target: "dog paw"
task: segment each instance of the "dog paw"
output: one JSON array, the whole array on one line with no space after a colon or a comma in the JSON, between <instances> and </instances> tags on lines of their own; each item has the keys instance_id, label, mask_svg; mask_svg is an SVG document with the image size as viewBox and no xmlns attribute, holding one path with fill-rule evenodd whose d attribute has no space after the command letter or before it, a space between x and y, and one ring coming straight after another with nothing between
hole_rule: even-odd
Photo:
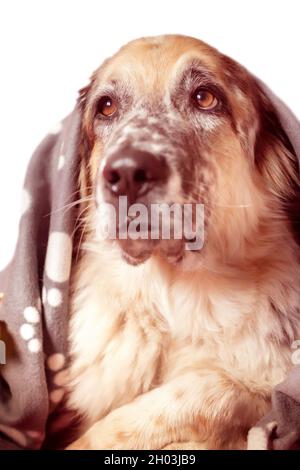
<instances>
[{"instance_id":1,"label":"dog paw","mask_svg":"<svg viewBox=\"0 0 300 470\"><path fill-rule=\"evenodd\" d=\"M130 423L130 419L125 419L113 412L113 416L109 415L107 417L93 425L90 429L77 440L68 446L66 450L130 450L143 448L143 441L141 433L136 428L133 423Z\"/></svg>"}]
</instances>

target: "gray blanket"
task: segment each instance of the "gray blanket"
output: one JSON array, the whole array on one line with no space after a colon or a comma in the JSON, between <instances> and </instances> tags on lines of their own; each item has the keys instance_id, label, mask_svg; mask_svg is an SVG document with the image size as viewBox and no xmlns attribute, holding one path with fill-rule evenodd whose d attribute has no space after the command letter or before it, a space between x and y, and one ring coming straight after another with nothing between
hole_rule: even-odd
<instances>
[{"instance_id":1,"label":"gray blanket","mask_svg":"<svg viewBox=\"0 0 300 470\"><path fill-rule=\"evenodd\" d=\"M50 440L69 422L64 410L64 381L67 364L67 334L70 268L72 263L72 239L76 223L77 209L73 203L78 197L77 177L79 165L77 148L79 136L80 115L76 106L74 111L48 135L35 152L29 165L23 191L23 211L20 219L19 236L13 259L0 276L0 449L54 447ZM287 449L295 447L300 438L300 366L295 366L286 381L276 387L273 394L272 409L268 415L249 432L248 449ZM282 102L266 89L277 110L283 125L300 159L300 124ZM297 350L297 342L294 353L294 364L300 364L300 355Z\"/></svg>"}]
</instances>

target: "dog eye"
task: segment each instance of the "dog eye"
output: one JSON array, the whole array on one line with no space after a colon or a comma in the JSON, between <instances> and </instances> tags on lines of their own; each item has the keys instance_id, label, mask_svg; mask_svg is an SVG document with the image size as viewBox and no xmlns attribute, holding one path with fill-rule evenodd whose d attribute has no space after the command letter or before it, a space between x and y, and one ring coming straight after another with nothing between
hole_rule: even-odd
<instances>
[{"instance_id":1,"label":"dog eye","mask_svg":"<svg viewBox=\"0 0 300 470\"><path fill-rule=\"evenodd\" d=\"M207 89L200 87L195 91L194 96L194 100L196 103L197 107L201 109L210 110L216 107L218 103L218 99L216 97L212 92Z\"/></svg>"},{"instance_id":2,"label":"dog eye","mask_svg":"<svg viewBox=\"0 0 300 470\"><path fill-rule=\"evenodd\" d=\"M99 114L105 117L109 117L113 115L116 112L117 108L117 104L115 100L108 96L103 96L99 101L97 107L97 114Z\"/></svg>"}]
</instances>

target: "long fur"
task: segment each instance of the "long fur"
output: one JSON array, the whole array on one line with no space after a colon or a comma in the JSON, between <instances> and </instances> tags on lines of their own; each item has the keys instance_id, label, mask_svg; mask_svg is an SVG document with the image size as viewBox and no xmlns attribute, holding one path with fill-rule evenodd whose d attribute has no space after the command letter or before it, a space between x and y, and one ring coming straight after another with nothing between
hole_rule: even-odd
<instances>
[{"instance_id":1,"label":"long fur","mask_svg":"<svg viewBox=\"0 0 300 470\"><path fill-rule=\"evenodd\" d=\"M272 387L283 380L291 366L291 343L300 336L300 276L299 249L293 233L289 208L295 197L298 185L296 157L271 104L255 82L246 71L212 49L205 49L205 57L223 64L225 70L239 80L237 98L240 108L253 106L251 126L242 115L235 115L235 133L246 136L241 144L247 147L246 137L253 140L254 162L247 160L231 130L216 140L215 153L219 154L214 175L217 181L216 197L211 203L211 220L206 248L200 262L188 255L181 265L171 265L163 256L155 255L139 266L131 266L122 259L118 246L108 241L94 240L95 210L93 204L81 205L86 211L86 232L82 234L80 260L74 265L70 339L71 356L69 405L81 418L79 437L69 448L104 449L220 448L244 448L248 429L269 410ZM82 197L92 196L102 142L85 143L91 138L86 129L87 104L98 74L81 96L83 115L83 154L80 179ZM165 41L172 41L170 61L175 63L173 51L181 51L189 40L181 37L157 38L157 47ZM136 53L139 47L144 53L145 41L137 42L132 50L121 50L120 55Z\"/></svg>"}]
</instances>

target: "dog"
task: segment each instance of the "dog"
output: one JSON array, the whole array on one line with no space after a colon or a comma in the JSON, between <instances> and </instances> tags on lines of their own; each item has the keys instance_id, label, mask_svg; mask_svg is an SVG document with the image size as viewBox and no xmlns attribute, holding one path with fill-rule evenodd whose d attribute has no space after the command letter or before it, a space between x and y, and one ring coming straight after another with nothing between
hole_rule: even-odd
<instances>
[{"instance_id":1,"label":"dog","mask_svg":"<svg viewBox=\"0 0 300 470\"><path fill-rule=\"evenodd\" d=\"M299 248L293 211L299 188L297 160L294 150L271 103L255 78L239 64L203 42L189 37L168 35L135 40L123 47L92 75L90 84L80 91L79 102L82 117L79 148L81 164L79 173L80 213L84 222L78 237L79 258L73 266L69 341L71 362L69 374L68 408L80 416L80 424L70 449L245 449L248 430L270 409L272 387L283 380L291 366L291 343L300 336L300 277ZM118 210L120 197L126 197L130 204L141 203L148 207L155 203L188 204L193 208L199 203L204 206L204 241L200 249L188 250L184 239L108 239L99 235L105 220L100 207L106 202Z\"/></svg>"}]
</instances>

